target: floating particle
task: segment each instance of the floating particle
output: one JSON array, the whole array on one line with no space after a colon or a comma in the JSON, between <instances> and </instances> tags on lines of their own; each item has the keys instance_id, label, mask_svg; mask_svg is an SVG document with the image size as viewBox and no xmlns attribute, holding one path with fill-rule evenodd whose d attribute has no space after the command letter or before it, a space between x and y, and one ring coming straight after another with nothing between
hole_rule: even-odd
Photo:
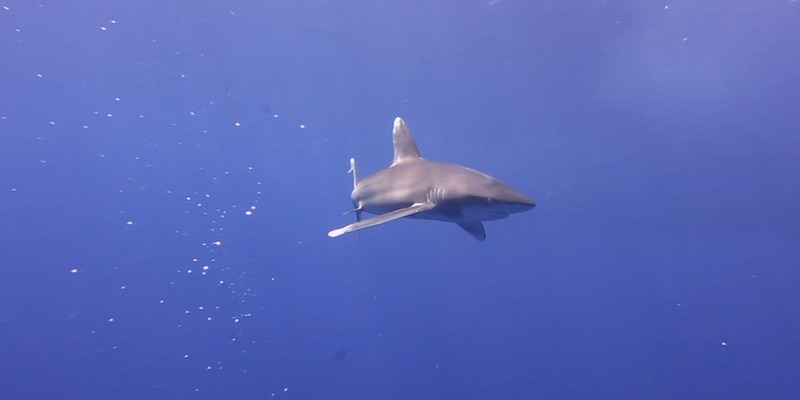
<instances>
[{"instance_id":1,"label":"floating particle","mask_svg":"<svg viewBox=\"0 0 800 400\"><path fill-rule=\"evenodd\" d=\"M69 271L72 273L77 273L78 271L78 269L77 268L73 268Z\"/></svg>"}]
</instances>

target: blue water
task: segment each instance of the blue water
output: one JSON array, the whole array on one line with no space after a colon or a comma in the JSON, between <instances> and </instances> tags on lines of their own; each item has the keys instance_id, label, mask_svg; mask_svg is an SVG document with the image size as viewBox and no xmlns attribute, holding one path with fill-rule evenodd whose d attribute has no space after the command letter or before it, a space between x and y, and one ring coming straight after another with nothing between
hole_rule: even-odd
<instances>
[{"instance_id":1,"label":"blue water","mask_svg":"<svg viewBox=\"0 0 800 400\"><path fill-rule=\"evenodd\" d=\"M1 0L0 11L0 398L33 399L791 399L800 398L800 134L800 5L795 1L418 1L184 1L88 2ZM425 157L467 165L500 178L538 201L536 209L487 224L488 240L479 243L453 224L406 219L331 240L325 233L352 222L348 158L356 156L363 176L390 163L392 119L404 116Z\"/></svg>"}]
</instances>

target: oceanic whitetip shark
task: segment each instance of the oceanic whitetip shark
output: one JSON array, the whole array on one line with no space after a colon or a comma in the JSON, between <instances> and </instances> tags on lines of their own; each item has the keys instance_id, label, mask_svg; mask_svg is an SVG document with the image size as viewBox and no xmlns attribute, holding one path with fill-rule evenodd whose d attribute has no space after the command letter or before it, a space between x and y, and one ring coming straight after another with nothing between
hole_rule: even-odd
<instances>
[{"instance_id":1,"label":"oceanic whitetip shark","mask_svg":"<svg viewBox=\"0 0 800 400\"><path fill-rule=\"evenodd\" d=\"M454 222L478 240L485 240L486 234L482 222L506 218L511 214L532 209L536 205L532 199L498 180L481 172L451 163L427 160L422 157L414 140L403 119L398 117L394 120L393 133L394 156L391 166L359 181L354 157L350 161L354 188L350 197L355 209L347 212L355 212L357 222L329 232L328 236L335 237L395 220L403 217ZM378 215L361 221L361 212Z\"/></svg>"}]
</instances>

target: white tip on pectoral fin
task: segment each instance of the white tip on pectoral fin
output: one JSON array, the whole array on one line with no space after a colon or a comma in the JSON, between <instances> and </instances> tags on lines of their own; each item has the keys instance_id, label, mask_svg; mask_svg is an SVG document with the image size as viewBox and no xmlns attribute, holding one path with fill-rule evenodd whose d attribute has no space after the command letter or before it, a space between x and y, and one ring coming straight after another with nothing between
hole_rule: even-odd
<instances>
[{"instance_id":1,"label":"white tip on pectoral fin","mask_svg":"<svg viewBox=\"0 0 800 400\"><path fill-rule=\"evenodd\" d=\"M349 227L344 227L342 228L336 229L329 232L328 235L328 236L332 238L340 236L346 233L347 233L347 228Z\"/></svg>"}]
</instances>

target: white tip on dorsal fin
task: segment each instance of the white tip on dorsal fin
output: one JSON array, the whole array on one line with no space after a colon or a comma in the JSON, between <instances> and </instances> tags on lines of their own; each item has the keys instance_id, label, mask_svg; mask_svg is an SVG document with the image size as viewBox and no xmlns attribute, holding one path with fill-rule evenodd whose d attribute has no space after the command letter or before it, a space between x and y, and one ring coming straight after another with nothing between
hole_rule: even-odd
<instances>
[{"instance_id":1,"label":"white tip on dorsal fin","mask_svg":"<svg viewBox=\"0 0 800 400\"><path fill-rule=\"evenodd\" d=\"M410 132L402 118L398 117L394 119L393 134L394 156L392 166L410 160L420 159L421 156L417 146Z\"/></svg>"}]
</instances>

